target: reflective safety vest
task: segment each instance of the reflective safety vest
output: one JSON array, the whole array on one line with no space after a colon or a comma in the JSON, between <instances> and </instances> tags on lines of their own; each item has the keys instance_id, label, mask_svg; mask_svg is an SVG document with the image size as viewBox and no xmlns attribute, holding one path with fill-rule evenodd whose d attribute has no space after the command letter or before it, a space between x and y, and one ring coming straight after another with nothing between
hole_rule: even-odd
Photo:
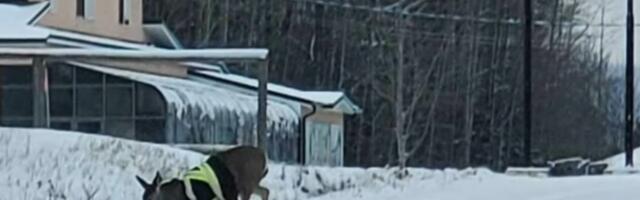
<instances>
[{"instance_id":1,"label":"reflective safety vest","mask_svg":"<svg viewBox=\"0 0 640 200\"><path fill-rule=\"evenodd\" d=\"M206 161L204 163L188 171L184 176L185 192L187 196L190 200L206 200L204 199L198 199L194 191L193 182L199 181L208 185L213 193L213 199L205 199L208 200L225 200L220 186L220 182L215 172L210 165Z\"/></svg>"}]
</instances>

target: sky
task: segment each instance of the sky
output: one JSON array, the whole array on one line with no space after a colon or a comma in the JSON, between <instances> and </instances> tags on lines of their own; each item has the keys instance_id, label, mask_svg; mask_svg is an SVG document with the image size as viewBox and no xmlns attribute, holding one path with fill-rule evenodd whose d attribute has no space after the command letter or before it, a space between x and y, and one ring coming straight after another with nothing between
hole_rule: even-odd
<instances>
[{"instance_id":1,"label":"sky","mask_svg":"<svg viewBox=\"0 0 640 200\"><path fill-rule=\"evenodd\" d=\"M604 27L603 47L604 51L610 55L610 63L619 66L624 66L626 55L626 32L627 0L578 0L586 2L583 8L584 12L581 17L590 24L600 24L602 21L602 11L604 7L604 24L616 24L621 26L609 27ZM601 26L590 26L588 32L592 38L598 45L601 33ZM634 57L640 58L640 29L637 29L634 34L635 38L634 44ZM634 6L635 20L635 24L640 24L640 2L636 2ZM640 63L638 58L635 63Z\"/></svg>"}]
</instances>

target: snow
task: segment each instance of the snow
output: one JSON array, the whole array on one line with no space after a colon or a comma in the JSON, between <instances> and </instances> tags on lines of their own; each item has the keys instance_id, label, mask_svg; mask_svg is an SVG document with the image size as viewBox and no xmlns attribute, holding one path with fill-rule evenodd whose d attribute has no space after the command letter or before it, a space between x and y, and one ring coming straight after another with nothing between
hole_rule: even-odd
<instances>
[{"instance_id":1,"label":"snow","mask_svg":"<svg viewBox=\"0 0 640 200\"><path fill-rule=\"evenodd\" d=\"M76 43L69 46L75 47L96 49L95 48L103 49L124 48L128 49L147 50L160 49L155 47L136 43L128 42L112 39L101 37L93 36L80 33L69 32L46 27L33 27L36 29L48 32L51 36L56 37L54 38L49 38L50 42L57 44L57 43L61 41L70 42L63 39L71 39L76 40L108 46L113 48L108 48L97 46L88 45L83 43ZM62 38L60 39L55 39L55 38ZM67 43L62 45L68 45Z\"/></svg>"},{"instance_id":2,"label":"snow","mask_svg":"<svg viewBox=\"0 0 640 200\"><path fill-rule=\"evenodd\" d=\"M169 30L165 24L161 23L156 23L158 24L145 24L144 23L143 28L147 36L153 40L167 47L170 47L174 49L182 49L183 47L179 40L177 39L173 33Z\"/></svg>"},{"instance_id":3,"label":"snow","mask_svg":"<svg viewBox=\"0 0 640 200\"><path fill-rule=\"evenodd\" d=\"M262 60L267 58L268 50L264 49L195 49L171 50L151 49L143 51L137 50L100 49L89 49L61 48L43 48L39 49L27 48L0 48L0 54L19 56L45 56L80 57L96 57L119 58L150 59L219 59L223 60L232 59Z\"/></svg>"},{"instance_id":4,"label":"snow","mask_svg":"<svg viewBox=\"0 0 640 200\"><path fill-rule=\"evenodd\" d=\"M296 98L301 99L305 101L312 102L319 104L323 106L329 106L333 107L341 101L346 99L348 100L343 92L329 91L302 91L297 89L275 84L270 83L267 87L270 92L274 92L278 94ZM210 77L240 84L249 87L254 88L258 88L258 80L242 76L232 74L203 70L197 70L196 72L203 75ZM356 105L349 101L348 107L356 113L360 111L360 108Z\"/></svg>"},{"instance_id":5,"label":"snow","mask_svg":"<svg viewBox=\"0 0 640 200\"><path fill-rule=\"evenodd\" d=\"M431 177L425 177L421 180L415 179L404 182L396 188L386 187L374 190L356 191L349 191L327 195L316 199L321 200L364 199L370 200L403 199L426 199L449 200L474 200L478 199L487 200L587 200L636 199L640 193L637 187L640 182L640 178L636 176L617 176L595 177L565 178L531 178L511 177L493 174L458 176L452 176L448 173L436 173Z\"/></svg>"},{"instance_id":6,"label":"snow","mask_svg":"<svg viewBox=\"0 0 640 200\"><path fill-rule=\"evenodd\" d=\"M155 144L137 142L102 136L38 129L20 129L0 128L0 200L11 199L87 199L84 190L97 191L95 199L134 199L139 199L141 190L137 185L133 176L139 174L145 177L151 177L158 169L164 174L176 176L184 170L204 160L202 155Z\"/></svg>"},{"instance_id":7,"label":"snow","mask_svg":"<svg viewBox=\"0 0 640 200\"><path fill-rule=\"evenodd\" d=\"M135 180L135 174L150 180L157 170L166 178L178 177L187 169L198 164L205 159L204 155L162 145L73 132L34 129L0 128L0 195L0 200L17 199L88 199L87 194L97 190L93 200L128 199L141 199L142 189ZM564 178L546 178L516 177L495 173L485 169L446 170L434 170L415 168L410 168L408 177L401 180L395 177L393 168L348 168L306 167L269 163L269 173L262 184L271 190L271 200L298 200L302 199L325 200L382 200L395 199L474 200L478 199L497 200L587 200L636 199L639 195L640 175L614 175Z\"/></svg>"},{"instance_id":8,"label":"snow","mask_svg":"<svg viewBox=\"0 0 640 200\"><path fill-rule=\"evenodd\" d=\"M293 97L300 98L312 102L317 102L326 105L330 105L336 103L344 94L341 92L307 92L292 88L276 84L268 84L268 90L274 92L281 94L288 95ZM203 70L199 70L198 73L208 76L213 77L220 79L237 83L254 88L258 88L258 80L246 77L233 74L229 74L207 71Z\"/></svg>"},{"instance_id":9,"label":"snow","mask_svg":"<svg viewBox=\"0 0 640 200\"><path fill-rule=\"evenodd\" d=\"M608 158L601 161L599 161L608 164L607 171L618 171L623 170L628 167L626 165L625 153L623 152ZM633 153L633 160L636 165L640 163L640 148L636 148Z\"/></svg>"},{"instance_id":10,"label":"snow","mask_svg":"<svg viewBox=\"0 0 640 200\"><path fill-rule=\"evenodd\" d=\"M49 37L49 33L45 31L37 29L37 28L25 25L13 25L9 26L5 24L0 24L0 35L0 39L5 40L43 40Z\"/></svg>"},{"instance_id":11,"label":"snow","mask_svg":"<svg viewBox=\"0 0 640 200\"><path fill-rule=\"evenodd\" d=\"M39 13L43 9L47 6L48 2L41 2L36 4L26 5L20 5L12 4L0 3L0 20L0 25L17 25L15 24L25 25L29 24L31 20L35 18Z\"/></svg>"},{"instance_id":12,"label":"snow","mask_svg":"<svg viewBox=\"0 0 640 200\"><path fill-rule=\"evenodd\" d=\"M29 26L30 21L35 18L38 14L40 10L44 9L48 2L42 2L36 4L20 6L21 5L8 4L0 3L0 39L17 39L21 40L28 39L44 39L48 37L48 33L45 31L39 30L33 27Z\"/></svg>"}]
</instances>

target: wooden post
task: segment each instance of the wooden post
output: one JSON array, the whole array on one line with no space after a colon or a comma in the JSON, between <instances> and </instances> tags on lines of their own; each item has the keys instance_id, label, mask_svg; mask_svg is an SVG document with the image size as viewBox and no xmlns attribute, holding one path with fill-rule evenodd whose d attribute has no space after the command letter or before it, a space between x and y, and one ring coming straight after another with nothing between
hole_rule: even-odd
<instances>
[{"instance_id":1,"label":"wooden post","mask_svg":"<svg viewBox=\"0 0 640 200\"><path fill-rule=\"evenodd\" d=\"M268 95L267 87L268 81L269 65L268 61L260 62L259 71L258 102L258 110L257 139L258 147L262 148L265 152L268 152L267 141L267 93Z\"/></svg>"},{"instance_id":2,"label":"wooden post","mask_svg":"<svg viewBox=\"0 0 640 200\"><path fill-rule=\"evenodd\" d=\"M47 71L43 57L35 57L33 60L33 97L34 127L45 128L49 127L48 99L47 76Z\"/></svg>"}]
</instances>

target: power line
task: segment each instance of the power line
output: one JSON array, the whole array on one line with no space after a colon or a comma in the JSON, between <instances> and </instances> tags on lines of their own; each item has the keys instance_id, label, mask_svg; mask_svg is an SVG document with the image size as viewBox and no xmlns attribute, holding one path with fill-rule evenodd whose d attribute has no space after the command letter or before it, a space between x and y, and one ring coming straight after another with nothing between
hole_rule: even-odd
<instances>
[{"instance_id":1,"label":"power line","mask_svg":"<svg viewBox=\"0 0 640 200\"><path fill-rule=\"evenodd\" d=\"M500 19L483 17L458 15L417 12L402 11L390 6L382 6L382 7L362 5L358 5L347 3L340 3L332 1L318 0L295 0L299 2L314 4L353 10L387 14L399 14L412 17L435 20L462 21L493 24L498 23L508 25L524 25L523 21L517 18L512 18ZM578 22L556 22L555 25L565 27L582 27L586 26L591 27L619 27L623 28L628 25L624 23L600 23ZM538 26L554 26L553 22L545 20L533 20L533 25ZM640 27L640 24L634 24L634 26Z\"/></svg>"}]
</instances>

